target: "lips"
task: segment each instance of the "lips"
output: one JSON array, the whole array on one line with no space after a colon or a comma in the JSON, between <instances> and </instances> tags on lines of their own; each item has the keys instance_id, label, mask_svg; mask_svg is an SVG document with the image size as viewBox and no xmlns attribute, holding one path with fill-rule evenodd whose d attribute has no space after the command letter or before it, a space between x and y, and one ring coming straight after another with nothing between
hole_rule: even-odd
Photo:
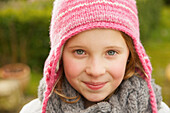
<instances>
[{"instance_id":1,"label":"lips","mask_svg":"<svg viewBox=\"0 0 170 113\"><path fill-rule=\"evenodd\" d=\"M94 82L96 83L92 82L84 82L87 87L93 90L98 90L104 87L106 83L107 82Z\"/></svg>"}]
</instances>

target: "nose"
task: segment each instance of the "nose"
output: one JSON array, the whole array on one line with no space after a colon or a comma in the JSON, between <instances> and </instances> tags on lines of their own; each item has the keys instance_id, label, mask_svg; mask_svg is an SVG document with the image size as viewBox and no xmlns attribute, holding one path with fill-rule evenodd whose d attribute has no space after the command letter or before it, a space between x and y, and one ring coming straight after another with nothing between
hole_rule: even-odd
<instances>
[{"instance_id":1,"label":"nose","mask_svg":"<svg viewBox=\"0 0 170 113\"><path fill-rule=\"evenodd\" d=\"M102 60L103 59L96 58L95 59L89 60L88 64L86 68L86 73L91 76L97 77L105 74L106 70L104 63Z\"/></svg>"}]
</instances>

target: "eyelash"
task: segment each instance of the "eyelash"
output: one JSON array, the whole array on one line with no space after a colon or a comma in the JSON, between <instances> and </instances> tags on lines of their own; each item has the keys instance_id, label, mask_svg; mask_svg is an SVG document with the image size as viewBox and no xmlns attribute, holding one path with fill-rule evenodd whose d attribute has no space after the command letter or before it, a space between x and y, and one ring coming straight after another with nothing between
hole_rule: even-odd
<instances>
[{"instance_id":1,"label":"eyelash","mask_svg":"<svg viewBox=\"0 0 170 113\"><path fill-rule=\"evenodd\" d=\"M73 53L75 53L76 55L78 55L78 56L86 55L86 52L83 50L82 49L78 49L73 51ZM119 52L116 52L115 50L109 50L106 53L107 56L113 56ZM112 54L110 54L112 52ZM110 52L110 53L109 53Z\"/></svg>"},{"instance_id":2,"label":"eyelash","mask_svg":"<svg viewBox=\"0 0 170 113\"><path fill-rule=\"evenodd\" d=\"M113 56L116 54L117 54L117 52L113 50L108 50L106 54L106 55ZM110 52L114 53L111 55L108 53Z\"/></svg>"},{"instance_id":3,"label":"eyelash","mask_svg":"<svg viewBox=\"0 0 170 113\"><path fill-rule=\"evenodd\" d=\"M85 55L86 54L84 50L80 49L78 49L73 52L77 55ZM80 52L82 53L77 53Z\"/></svg>"}]
</instances>

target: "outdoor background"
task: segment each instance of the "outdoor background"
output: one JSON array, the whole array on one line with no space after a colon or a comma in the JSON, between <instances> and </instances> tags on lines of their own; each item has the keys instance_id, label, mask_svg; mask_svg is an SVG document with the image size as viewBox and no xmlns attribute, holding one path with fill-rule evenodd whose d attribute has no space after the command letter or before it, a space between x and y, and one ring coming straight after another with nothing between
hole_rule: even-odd
<instances>
[{"instance_id":1,"label":"outdoor background","mask_svg":"<svg viewBox=\"0 0 170 113\"><path fill-rule=\"evenodd\" d=\"M39 82L43 75L42 76L44 62L48 55L50 47L49 42L49 30L53 0L0 0L0 68L7 64L16 63L22 63L26 64L30 67L31 71L30 77L31 78L27 87L22 91L23 95L19 107L17 107L16 112L21 109L24 104L33 99L37 97L37 89ZM153 77L156 83L160 85L162 88L163 101L170 106L170 78L168 81L168 74L165 74L165 70L170 62L170 0L137 0L137 4L139 12L140 26L141 40L146 50L146 51L150 58L153 68ZM5 79L0 76L0 80ZM1 96L0 99L1 102Z\"/></svg>"}]
</instances>

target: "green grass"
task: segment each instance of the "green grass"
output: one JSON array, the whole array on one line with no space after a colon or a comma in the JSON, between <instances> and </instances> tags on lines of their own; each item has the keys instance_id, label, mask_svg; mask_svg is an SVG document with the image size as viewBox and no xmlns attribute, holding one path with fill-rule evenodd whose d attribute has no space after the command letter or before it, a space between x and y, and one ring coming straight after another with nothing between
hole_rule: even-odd
<instances>
[{"instance_id":1,"label":"green grass","mask_svg":"<svg viewBox=\"0 0 170 113\"><path fill-rule=\"evenodd\" d=\"M165 75L165 69L168 64L170 64L170 14L170 7L166 7L162 10L161 21L159 27L155 29L155 30L151 35L151 36L144 44L146 51L150 57L151 62L153 67L153 73L152 75L155 80L155 82L161 86L162 88L163 101L170 106L170 81L168 81Z\"/></svg>"}]
</instances>

